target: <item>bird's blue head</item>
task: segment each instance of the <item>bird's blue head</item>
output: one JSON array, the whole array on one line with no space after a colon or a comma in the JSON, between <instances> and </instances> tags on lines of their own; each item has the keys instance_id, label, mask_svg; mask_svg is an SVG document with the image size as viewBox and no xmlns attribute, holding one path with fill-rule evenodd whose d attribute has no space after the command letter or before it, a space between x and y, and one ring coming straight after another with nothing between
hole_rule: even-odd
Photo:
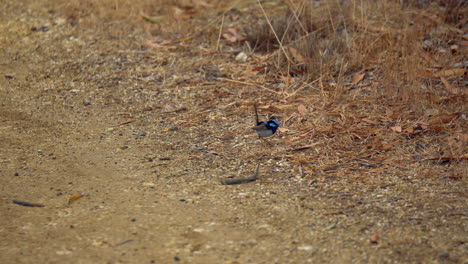
<instances>
[{"instance_id":1,"label":"bird's blue head","mask_svg":"<svg viewBox=\"0 0 468 264\"><path fill-rule=\"evenodd\" d=\"M273 133L273 135L280 126L280 123L275 119L274 118L270 118L270 120L265 122L266 125L268 129L270 129Z\"/></svg>"}]
</instances>

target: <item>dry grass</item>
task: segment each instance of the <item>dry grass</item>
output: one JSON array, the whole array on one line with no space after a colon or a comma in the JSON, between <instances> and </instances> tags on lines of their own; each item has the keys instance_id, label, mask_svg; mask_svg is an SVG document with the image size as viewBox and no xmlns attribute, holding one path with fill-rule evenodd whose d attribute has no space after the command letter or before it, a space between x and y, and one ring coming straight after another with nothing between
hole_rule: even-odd
<instances>
[{"instance_id":1,"label":"dry grass","mask_svg":"<svg viewBox=\"0 0 468 264\"><path fill-rule=\"evenodd\" d=\"M85 28L90 27L99 30L112 41L120 39L122 48L140 48L157 57L166 57L159 68L148 68L142 63L139 71L157 73L164 76L164 84L175 87L183 83L197 87L215 80L224 80L227 86L240 87L235 91L225 88L224 94L236 95L240 102L230 102L243 107L232 111L234 115L249 116L251 110L248 101L260 100L266 112L280 114L285 128L286 141L292 149L307 150L293 159L296 164L303 164L307 156L322 153L336 153L332 156L321 157L320 168L343 162L339 153L356 152L365 157L396 155L390 150L400 147L410 161L415 154L409 145L418 144L421 136L432 138L436 146L425 157L449 156L456 160L464 160L467 146L466 123L466 43L460 9L467 7L452 1L445 2L445 10L440 8L442 4L434 2L421 6L416 3L400 3L388 1L324 1L319 3L311 1L288 1L286 5L265 5L259 2L254 6L238 1L228 5L218 1L192 3L175 1L163 5L159 2L143 1L136 4L130 1L97 1L87 0L67 2L61 6L72 24L87 16ZM232 61L233 56L243 50L250 54L250 61L244 65ZM456 117L437 124L429 122L438 115L445 117L455 113ZM226 32L238 34L233 43L223 37ZM173 75L184 76L189 79L165 78ZM298 104L303 106L302 112L296 109ZM465 161L454 165L464 167Z\"/></svg>"},{"instance_id":2,"label":"dry grass","mask_svg":"<svg viewBox=\"0 0 468 264\"><path fill-rule=\"evenodd\" d=\"M373 83L379 93L391 100L416 103L414 110L419 111L430 103L430 94L466 95L466 91L462 91L464 72L450 78L456 83L452 91L441 83L440 79L433 75L441 69L463 68L463 59L466 55L466 48L462 46L450 46L464 39L460 22L455 25L444 23L444 17L457 15L448 15L460 11L450 1L445 12L440 10L436 2L425 8L419 8L388 1L326 1L317 6L312 1L290 1L288 7L278 8L262 18L257 27L252 27L248 34L248 42L259 51L268 52L276 52L277 56L272 61L276 71L283 75L302 76L309 80L320 80L324 82L336 84L337 90L352 83L352 76L358 72L375 76Z\"/></svg>"}]
</instances>

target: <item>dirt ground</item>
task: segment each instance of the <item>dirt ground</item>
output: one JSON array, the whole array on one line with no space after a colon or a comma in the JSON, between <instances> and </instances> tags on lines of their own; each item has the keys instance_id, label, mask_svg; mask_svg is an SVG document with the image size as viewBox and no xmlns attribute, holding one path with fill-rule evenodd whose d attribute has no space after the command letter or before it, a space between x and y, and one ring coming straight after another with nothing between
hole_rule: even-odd
<instances>
[{"instance_id":1,"label":"dirt ground","mask_svg":"<svg viewBox=\"0 0 468 264\"><path fill-rule=\"evenodd\" d=\"M93 26L82 21L77 23L48 1L3 1L1 5L0 100L0 263L380 263L468 263L466 177L443 177L451 169L436 162L400 159L396 150L384 155L400 165L372 171L364 163L354 162L351 170L341 170L349 164L326 163L338 154L332 152L312 152L313 148L293 149L285 140L294 129L278 133L269 139L271 146L258 139L251 128L254 122L252 102L259 100L261 104L281 106L286 103L264 96L258 100L261 88L254 88L217 78L229 76L229 63L217 71L183 64L188 57L203 57L207 50L197 46L185 46L159 52L139 48L117 34L103 40L100 36L106 29L102 24ZM254 171L257 163L261 164L258 181L236 185L221 185L220 180L229 177L246 177ZM293 155L301 155L310 162L308 167L298 167ZM13 200L41 204L45 207L27 207L15 204ZM276 113L284 120L293 111ZM317 137L318 144L328 144L324 137ZM134 42L142 42L141 36L135 33ZM230 63L240 66L229 53ZM297 108L300 101L287 102ZM424 176L416 175L417 170L425 171ZM318 94L318 89L303 92ZM328 170L317 169L325 163ZM79 192L85 196L73 200Z\"/></svg>"}]
</instances>

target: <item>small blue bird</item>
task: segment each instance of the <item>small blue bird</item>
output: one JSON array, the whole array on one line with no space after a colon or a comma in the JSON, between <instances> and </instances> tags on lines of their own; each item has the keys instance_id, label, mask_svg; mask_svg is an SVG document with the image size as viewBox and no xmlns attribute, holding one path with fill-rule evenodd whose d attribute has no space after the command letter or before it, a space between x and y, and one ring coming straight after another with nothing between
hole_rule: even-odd
<instances>
[{"instance_id":1,"label":"small blue bird","mask_svg":"<svg viewBox=\"0 0 468 264\"><path fill-rule=\"evenodd\" d=\"M255 103L254 108L256 116L256 126L252 128L256 131L259 136L259 138L262 138L270 136L274 134L280 126L280 123L273 117L270 118L269 121L259 121L257 108Z\"/></svg>"}]
</instances>

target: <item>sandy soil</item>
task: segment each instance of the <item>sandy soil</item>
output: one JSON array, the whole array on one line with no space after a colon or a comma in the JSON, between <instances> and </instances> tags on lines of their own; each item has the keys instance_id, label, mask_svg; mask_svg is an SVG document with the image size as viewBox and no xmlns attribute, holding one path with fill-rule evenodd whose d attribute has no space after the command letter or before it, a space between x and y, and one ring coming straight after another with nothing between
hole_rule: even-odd
<instances>
[{"instance_id":1,"label":"sandy soil","mask_svg":"<svg viewBox=\"0 0 468 264\"><path fill-rule=\"evenodd\" d=\"M116 38L101 40L99 32L71 24L66 16L34 1L2 1L0 68L0 237L0 263L467 263L466 179L412 177L409 165L389 173L366 174L358 170L352 175L317 173L302 177L289 161L291 152L280 133L269 140L275 144L271 147L259 140L250 128L253 122L251 103L256 98L247 90L241 99L237 95L238 88L221 81L206 82L207 75L197 74L197 69L182 69L184 56L200 56L198 49L155 53L142 51ZM261 163L259 179L255 182L236 185L222 185L219 180L229 177L251 175L257 163ZM15 204L12 199L41 204L45 207L27 207ZM85 196L70 202L70 198L80 193ZM378 236L375 244L369 241L374 234ZM180 65L180 72L174 71L174 65Z\"/></svg>"}]
</instances>

